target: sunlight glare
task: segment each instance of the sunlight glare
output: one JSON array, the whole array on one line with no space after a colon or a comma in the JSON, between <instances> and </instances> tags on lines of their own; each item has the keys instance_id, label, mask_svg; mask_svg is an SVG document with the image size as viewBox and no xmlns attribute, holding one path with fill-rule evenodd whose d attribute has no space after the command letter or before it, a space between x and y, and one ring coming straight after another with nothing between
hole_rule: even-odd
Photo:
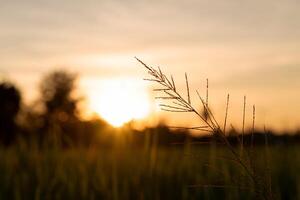
<instances>
[{"instance_id":1,"label":"sunlight glare","mask_svg":"<svg viewBox=\"0 0 300 200\"><path fill-rule=\"evenodd\" d=\"M123 124L132 120L141 119L147 117L150 113L150 102L147 89L146 90L145 84L141 81L130 79L109 79L111 80L106 80L101 83L97 97L92 97L91 101L91 105L92 109L96 112L107 121L107 122L116 127L122 126Z\"/></svg>"}]
</instances>

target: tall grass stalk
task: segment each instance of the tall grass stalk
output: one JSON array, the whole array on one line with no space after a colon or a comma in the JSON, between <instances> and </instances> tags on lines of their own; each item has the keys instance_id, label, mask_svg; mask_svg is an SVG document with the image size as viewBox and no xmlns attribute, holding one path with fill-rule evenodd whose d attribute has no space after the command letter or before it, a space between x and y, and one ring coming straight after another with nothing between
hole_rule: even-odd
<instances>
[{"instance_id":1,"label":"tall grass stalk","mask_svg":"<svg viewBox=\"0 0 300 200\"><path fill-rule=\"evenodd\" d=\"M144 80L157 83L160 87L153 91L159 92L159 96L156 97L156 99L166 100L166 103L159 104L162 110L164 111L180 113L193 113L200 119L202 123L200 126L192 127L186 127L186 129L200 131L209 132L223 143L232 155L232 160L240 166L245 172L248 178L253 185L253 189L257 197L261 199L267 199L265 200L273 199L271 192L268 188L270 188L267 184L256 172L253 160L253 150L255 118L255 106L253 106L253 122L250 148L250 152L244 153L237 150L230 142L226 136L226 126L228 114L229 94L227 98L226 111L224 125L223 129L220 128L220 123L216 119L209 106L208 101L208 80L207 83L206 99L205 101L197 90L195 90L201 102L204 112L202 113L196 109L191 100L189 83L187 73L185 73L186 91L186 98L178 91L172 75L169 79L160 68L156 69L147 65L142 61L136 57L136 60L144 66L151 77ZM246 96L244 98L242 142L241 144L242 148L242 151L245 151L244 144L244 140L245 114ZM240 188L243 186L236 186Z\"/></svg>"},{"instance_id":2,"label":"tall grass stalk","mask_svg":"<svg viewBox=\"0 0 300 200\"><path fill-rule=\"evenodd\" d=\"M244 96L243 112L243 116L242 129L242 135L241 148L242 153L243 151L244 140L245 128L245 121L246 107L246 96Z\"/></svg>"}]
</instances>

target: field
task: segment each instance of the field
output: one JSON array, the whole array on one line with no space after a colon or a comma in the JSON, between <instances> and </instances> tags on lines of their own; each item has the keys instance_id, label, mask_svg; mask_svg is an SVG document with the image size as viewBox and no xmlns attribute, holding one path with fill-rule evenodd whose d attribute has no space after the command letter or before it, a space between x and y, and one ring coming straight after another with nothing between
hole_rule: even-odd
<instances>
[{"instance_id":1,"label":"field","mask_svg":"<svg viewBox=\"0 0 300 200\"><path fill-rule=\"evenodd\" d=\"M243 177L243 173L233 161L225 158L228 154L225 148L212 146L188 146L178 147L172 146L167 148L155 147L134 148L122 145L107 149L99 148L83 148L65 149L53 148L45 150L40 150L36 148L20 145L0 150L0 176L0 199L150 199L255 199L253 192ZM300 146L270 146L270 164L272 172L272 189L276 199L300 199ZM264 147L256 147L256 162L260 168L256 169L261 172L267 159L263 159Z\"/></svg>"}]
</instances>

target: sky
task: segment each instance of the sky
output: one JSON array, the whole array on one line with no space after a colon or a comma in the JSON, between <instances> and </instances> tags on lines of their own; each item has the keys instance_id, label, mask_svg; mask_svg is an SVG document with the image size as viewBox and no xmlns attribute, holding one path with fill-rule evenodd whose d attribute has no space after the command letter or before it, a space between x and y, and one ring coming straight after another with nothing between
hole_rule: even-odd
<instances>
[{"instance_id":1,"label":"sky","mask_svg":"<svg viewBox=\"0 0 300 200\"><path fill-rule=\"evenodd\" d=\"M214 1L149 0L91 1L69 0L33 1L1 0L0 5L0 76L11 79L22 89L26 102L36 98L39 81L44 74L59 68L64 68L81 75L79 84L83 94L87 96L87 103L90 110L97 110L101 116L104 112L100 104L105 97L104 87L122 88L125 82L130 94L143 94L134 98L144 100L144 105L137 109L156 117L161 116L171 124L189 123L192 117L185 117L161 114L152 104L158 104L152 99L151 84L143 82L142 78L146 77L147 73L134 58L135 55L151 66L159 66L168 74L173 74L179 85L184 89L184 72L188 73L192 90L198 89L204 94L206 78L209 78L209 99L218 118L222 121L228 92L230 96L230 113L229 118L233 124L240 124L242 115L243 97L247 94L247 117L251 120L251 108L254 103L257 108L257 124L278 130L292 130L300 127L300 91L300 2L296 0L260 0L238 1L234 0ZM123 112L132 112L130 109ZM193 102L198 103L194 97Z\"/></svg>"}]
</instances>

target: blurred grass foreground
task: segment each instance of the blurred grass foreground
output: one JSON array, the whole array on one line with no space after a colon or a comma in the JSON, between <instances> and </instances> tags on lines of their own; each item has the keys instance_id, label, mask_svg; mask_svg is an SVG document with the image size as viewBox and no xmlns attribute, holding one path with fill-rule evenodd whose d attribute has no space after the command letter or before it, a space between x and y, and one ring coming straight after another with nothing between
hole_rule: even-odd
<instances>
[{"instance_id":1,"label":"blurred grass foreground","mask_svg":"<svg viewBox=\"0 0 300 200\"><path fill-rule=\"evenodd\" d=\"M187 130L172 130L162 124L142 130L135 130L130 123L120 128L114 128L99 118L84 120L80 117L78 106L81 99L73 95L76 82L76 76L63 71L57 71L47 75L41 82L39 98L31 105L24 105L21 93L11 82L1 82L0 88L0 199L135 199L257 199L257 195L245 173L231 156L231 152L211 136L195 137ZM282 135L274 134L268 130L268 147L265 146L265 134L256 129L254 134L245 133L245 145L254 137L253 161L255 165L255 173L264 175L270 173L271 190L275 199L300 199L300 193L300 136L299 132ZM233 127L225 138L237 152L240 148L238 144L239 134ZM267 160L264 155L268 152ZM244 148L251 148L248 144Z\"/></svg>"},{"instance_id":2,"label":"blurred grass foreground","mask_svg":"<svg viewBox=\"0 0 300 200\"><path fill-rule=\"evenodd\" d=\"M0 199L256 199L252 190L247 188L248 183L243 179L243 175L230 160L225 161L220 159L228 154L223 148L218 148L214 146L196 147L185 146L184 148L164 148L155 146L139 148L132 148L127 146L117 145L113 149L90 148L76 148L64 150L57 148L42 150L26 148L23 145L0 150L0 172L1 176L0 183ZM273 191L278 199L299 199L300 183L300 155L299 146L274 146L270 148L271 155L272 181ZM264 166L264 161L259 155L256 159L260 166ZM257 147L258 156L264 148Z\"/></svg>"}]
</instances>

